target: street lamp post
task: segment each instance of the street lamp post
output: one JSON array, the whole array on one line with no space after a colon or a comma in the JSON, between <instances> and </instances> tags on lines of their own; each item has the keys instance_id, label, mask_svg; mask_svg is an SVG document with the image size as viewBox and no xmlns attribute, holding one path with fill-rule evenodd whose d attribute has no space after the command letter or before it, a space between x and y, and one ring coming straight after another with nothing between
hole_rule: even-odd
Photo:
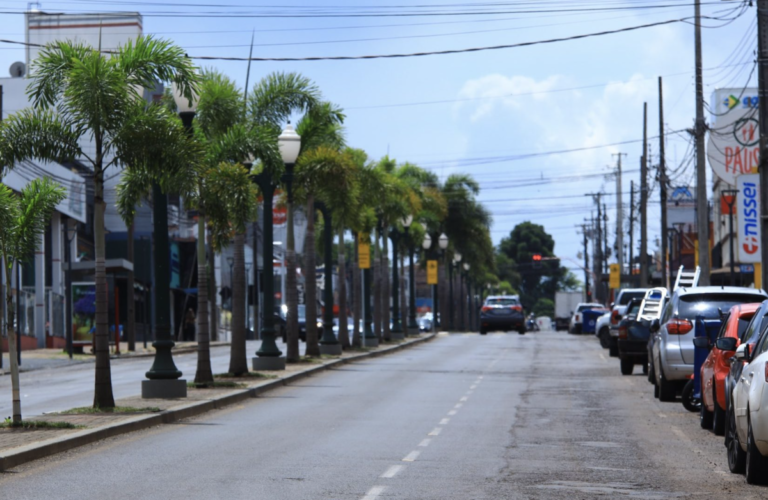
<instances>
[{"instance_id":1,"label":"street lamp post","mask_svg":"<svg viewBox=\"0 0 768 500\"><path fill-rule=\"evenodd\" d=\"M452 262L449 267L450 273L450 286L449 290L450 302L451 312L450 310L449 327L449 331L455 331L455 326L459 326L454 324L454 309L455 305L454 300L453 286L454 282L453 275L453 270L458 267L461 260L462 256L459 252L455 252ZM458 269L456 270L460 273Z\"/></svg>"},{"instance_id":2,"label":"street lamp post","mask_svg":"<svg viewBox=\"0 0 768 500\"><path fill-rule=\"evenodd\" d=\"M441 233L438 239L438 257L444 261L444 259L449 242L448 236L444 234L446 233ZM442 321L438 319L440 315L439 306L439 299L436 303L436 312L435 321L437 321L437 324L442 327Z\"/></svg>"},{"instance_id":3,"label":"street lamp post","mask_svg":"<svg viewBox=\"0 0 768 500\"><path fill-rule=\"evenodd\" d=\"M413 242L409 236L409 228L413 221L413 217L409 215L402 220L409 249L409 292L408 319L407 334L414 336L419 334L419 327L416 318L415 291L414 249Z\"/></svg>"},{"instance_id":4,"label":"street lamp post","mask_svg":"<svg viewBox=\"0 0 768 500\"><path fill-rule=\"evenodd\" d=\"M364 347L378 347L379 343L378 338L374 333L372 329L372 323L373 319L371 299L372 271L370 264L363 272L363 280L362 284L363 290L363 336L362 343ZM366 235L366 242L370 245L370 235ZM370 253L370 246L367 251Z\"/></svg>"},{"instance_id":5,"label":"street lamp post","mask_svg":"<svg viewBox=\"0 0 768 500\"><path fill-rule=\"evenodd\" d=\"M343 352L341 345L333 332L333 307L334 305L333 294L332 268L333 264L332 254L333 238L333 231L331 213L330 209L322 202L315 202L315 208L323 214L324 234L324 281L323 300L324 304L323 313L323 333L319 343L319 349L321 354L332 355L339 355ZM339 320L341 322L341 312Z\"/></svg>"},{"instance_id":6,"label":"street lamp post","mask_svg":"<svg viewBox=\"0 0 768 500\"><path fill-rule=\"evenodd\" d=\"M153 345L155 352L153 365L146 374L147 380L142 381L142 398L178 398L187 396L186 380L181 379L182 372L178 370L173 360L171 351L175 343L172 339L170 319L170 247L169 243L167 194L163 192L158 183L154 182L152 187L153 209L153 226L155 241L154 255L155 261L155 291L156 339ZM190 100L181 94L178 87L173 86L173 95L181 120L187 132L192 135L192 125L197 106L197 95Z\"/></svg>"},{"instance_id":7,"label":"street lamp post","mask_svg":"<svg viewBox=\"0 0 768 500\"><path fill-rule=\"evenodd\" d=\"M246 332L250 332L250 317L251 309L249 306L249 292L250 280L249 273L252 266L248 264L245 265L246 273L246 288L245 299L246 305L245 309L246 313Z\"/></svg>"},{"instance_id":8,"label":"street lamp post","mask_svg":"<svg viewBox=\"0 0 768 500\"><path fill-rule=\"evenodd\" d=\"M733 223L733 211L736 200L736 196L739 190L722 190L722 196L729 210L728 212L729 216L729 251L730 273L730 285L735 286L734 240Z\"/></svg>"},{"instance_id":9,"label":"street lamp post","mask_svg":"<svg viewBox=\"0 0 768 500\"><path fill-rule=\"evenodd\" d=\"M468 295L467 290L469 289L468 272L470 268L470 263L464 263L463 266L464 271L463 275L463 279L460 287L462 299L461 308L462 328L462 332L470 329L469 327L471 318L470 311L470 307L468 303ZM464 310L466 306L467 311L466 316Z\"/></svg>"},{"instance_id":10,"label":"street lamp post","mask_svg":"<svg viewBox=\"0 0 768 500\"><path fill-rule=\"evenodd\" d=\"M401 234L394 226L390 231L389 236L392 242L392 302L392 327L390 331L390 339L395 340L401 340L405 337L400 316L399 284L398 257L398 245Z\"/></svg>"},{"instance_id":11,"label":"street lamp post","mask_svg":"<svg viewBox=\"0 0 768 500\"><path fill-rule=\"evenodd\" d=\"M67 263L67 269L65 279L66 301L65 299L66 309L66 347L69 358L73 359L73 342L72 319L72 263L71 246L73 241L77 234L77 222L73 219L67 219L65 227L65 234L66 238L65 249L65 259Z\"/></svg>"}]
</instances>

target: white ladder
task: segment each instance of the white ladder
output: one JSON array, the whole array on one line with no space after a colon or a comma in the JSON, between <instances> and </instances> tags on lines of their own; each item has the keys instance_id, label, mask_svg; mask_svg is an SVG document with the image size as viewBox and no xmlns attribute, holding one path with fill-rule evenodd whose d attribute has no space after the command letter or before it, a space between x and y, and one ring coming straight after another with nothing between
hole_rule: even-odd
<instances>
[{"instance_id":1,"label":"white ladder","mask_svg":"<svg viewBox=\"0 0 768 500\"><path fill-rule=\"evenodd\" d=\"M665 300L667 296L667 289L662 287L648 289L641 304L637 317L640 319L648 319L646 320L660 319L664 305Z\"/></svg>"},{"instance_id":2,"label":"white ladder","mask_svg":"<svg viewBox=\"0 0 768 500\"><path fill-rule=\"evenodd\" d=\"M697 286L699 281L700 273L700 269L697 265L695 271L685 271L684 266L680 266L677 276L673 291L675 291L679 288L688 288Z\"/></svg>"}]
</instances>

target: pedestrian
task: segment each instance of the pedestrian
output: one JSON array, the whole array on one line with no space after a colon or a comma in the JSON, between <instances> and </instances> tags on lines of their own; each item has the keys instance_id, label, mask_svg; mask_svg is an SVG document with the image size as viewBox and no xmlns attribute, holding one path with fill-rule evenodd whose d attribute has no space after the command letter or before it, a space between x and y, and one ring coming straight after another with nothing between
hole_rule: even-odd
<instances>
[{"instance_id":1,"label":"pedestrian","mask_svg":"<svg viewBox=\"0 0 768 500\"><path fill-rule=\"evenodd\" d=\"M193 308L189 308L185 316L184 325L184 330L183 341L194 341L196 338L196 316Z\"/></svg>"}]
</instances>

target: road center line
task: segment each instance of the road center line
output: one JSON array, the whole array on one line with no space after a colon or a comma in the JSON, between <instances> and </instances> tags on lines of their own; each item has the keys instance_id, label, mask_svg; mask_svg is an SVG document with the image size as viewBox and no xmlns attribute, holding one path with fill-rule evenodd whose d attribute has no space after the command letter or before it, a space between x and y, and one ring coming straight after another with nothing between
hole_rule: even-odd
<instances>
[{"instance_id":1,"label":"road center line","mask_svg":"<svg viewBox=\"0 0 768 500\"><path fill-rule=\"evenodd\" d=\"M450 419L446 418L443 418L440 422L439 426L440 425L444 425L448 424Z\"/></svg>"},{"instance_id":2,"label":"road center line","mask_svg":"<svg viewBox=\"0 0 768 500\"><path fill-rule=\"evenodd\" d=\"M406 467L403 465L394 465L390 467L389 467L385 473L380 476L382 478L392 478L404 469Z\"/></svg>"},{"instance_id":3,"label":"road center line","mask_svg":"<svg viewBox=\"0 0 768 500\"><path fill-rule=\"evenodd\" d=\"M460 398L460 401L465 402L469 399L468 398L467 396L462 396L464 397Z\"/></svg>"},{"instance_id":4,"label":"road center line","mask_svg":"<svg viewBox=\"0 0 768 500\"><path fill-rule=\"evenodd\" d=\"M402 461L407 462L411 462L415 461L418 456L419 456L421 452L419 451L411 451L407 456L402 459Z\"/></svg>"},{"instance_id":5,"label":"road center line","mask_svg":"<svg viewBox=\"0 0 768 500\"><path fill-rule=\"evenodd\" d=\"M456 404L454 408L456 408L457 409L462 407L463 406L462 403L457 403L459 404Z\"/></svg>"},{"instance_id":6,"label":"road center line","mask_svg":"<svg viewBox=\"0 0 768 500\"><path fill-rule=\"evenodd\" d=\"M421 447L426 447L431 443L431 439L427 438L426 438L420 442L418 446Z\"/></svg>"},{"instance_id":7,"label":"road center line","mask_svg":"<svg viewBox=\"0 0 768 500\"><path fill-rule=\"evenodd\" d=\"M376 500L387 488L383 486L375 486L370 489L362 499L363 500Z\"/></svg>"},{"instance_id":8,"label":"road center line","mask_svg":"<svg viewBox=\"0 0 768 500\"><path fill-rule=\"evenodd\" d=\"M448 412L448 415L451 416L458 414L456 410L452 410Z\"/></svg>"},{"instance_id":9,"label":"road center line","mask_svg":"<svg viewBox=\"0 0 768 500\"><path fill-rule=\"evenodd\" d=\"M442 428L440 427L436 427L427 435L431 436L435 436L439 435L442 430Z\"/></svg>"},{"instance_id":10,"label":"road center line","mask_svg":"<svg viewBox=\"0 0 768 500\"><path fill-rule=\"evenodd\" d=\"M477 385L478 384L474 384L469 388L472 390L476 389Z\"/></svg>"}]
</instances>

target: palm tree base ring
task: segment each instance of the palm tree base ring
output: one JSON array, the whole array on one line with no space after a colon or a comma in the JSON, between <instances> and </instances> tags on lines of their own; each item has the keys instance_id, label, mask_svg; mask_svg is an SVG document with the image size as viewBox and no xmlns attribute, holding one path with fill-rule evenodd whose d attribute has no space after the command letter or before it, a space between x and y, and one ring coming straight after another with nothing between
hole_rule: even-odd
<instances>
[{"instance_id":1,"label":"palm tree base ring","mask_svg":"<svg viewBox=\"0 0 768 500\"><path fill-rule=\"evenodd\" d=\"M286 357L280 356L276 357L272 356L263 356L261 357L256 357L252 358L252 368L254 371L269 370L286 370Z\"/></svg>"},{"instance_id":2,"label":"palm tree base ring","mask_svg":"<svg viewBox=\"0 0 768 500\"><path fill-rule=\"evenodd\" d=\"M364 337L364 338L362 342L362 347L367 348L376 348L379 346L379 342L377 337L373 336L371 337Z\"/></svg>"},{"instance_id":3,"label":"palm tree base ring","mask_svg":"<svg viewBox=\"0 0 768 500\"><path fill-rule=\"evenodd\" d=\"M391 331L390 334L390 339L393 340L404 340L405 337L405 333L401 331L402 332L397 332Z\"/></svg>"},{"instance_id":4,"label":"palm tree base ring","mask_svg":"<svg viewBox=\"0 0 768 500\"><path fill-rule=\"evenodd\" d=\"M183 379L156 379L152 380L146 380L142 381L142 399L162 399L183 398L187 398L187 382Z\"/></svg>"},{"instance_id":5,"label":"palm tree base ring","mask_svg":"<svg viewBox=\"0 0 768 500\"><path fill-rule=\"evenodd\" d=\"M340 343L336 343L334 344L320 344L319 348L321 355L342 355L342 347Z\"/></svg>"}]
</instances>

